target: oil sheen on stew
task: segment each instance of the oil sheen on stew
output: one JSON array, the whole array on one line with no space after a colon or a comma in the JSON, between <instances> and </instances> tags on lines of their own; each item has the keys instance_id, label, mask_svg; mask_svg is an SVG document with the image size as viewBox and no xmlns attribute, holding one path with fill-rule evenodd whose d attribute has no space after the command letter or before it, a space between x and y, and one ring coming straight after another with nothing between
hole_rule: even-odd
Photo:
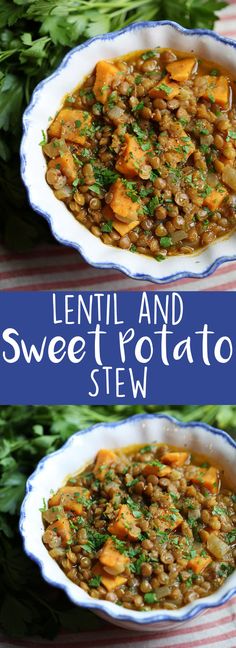
<instances>
[{"instance_id":1,"label":"oil sheen on stew","mask_svg":"<svg viewBox=\"0 0 236 648\"><path fill-rule=\"evenodd\" d=\"M135 52L120 59L99 61L91 74L65 100L63 106L48 129L48 142L42 146L47 159L46 179L58 199L64 201L73 216L105 244L154 257L158 262L176 254L191 254L230 233L235 228L236 182L236 111L234 91L235 83L228 72L211 62L198 59L193 52L182 52L157 48L153 50Z\"/></svg>"},{"instance_id":2,"label":"oil sheen on stew","mask_svg":"<svg viewBox=\"0 0 236 648\"><path fill-rule=\"evenodd\" d=\"M117 450L101 449L92 464L78 474L69 479L66 484L51 496L42 514L45 527L43 541L52 557L70 579L95 599L105 599L126 608L141 611L164 608L174 610L196 600L209 595L219 588L235 568L236 554L236 496L229 488L222 470L214 466L206 458L172 446L154 443L148 446L134 446Z\"/></svg>"}]
</instances>

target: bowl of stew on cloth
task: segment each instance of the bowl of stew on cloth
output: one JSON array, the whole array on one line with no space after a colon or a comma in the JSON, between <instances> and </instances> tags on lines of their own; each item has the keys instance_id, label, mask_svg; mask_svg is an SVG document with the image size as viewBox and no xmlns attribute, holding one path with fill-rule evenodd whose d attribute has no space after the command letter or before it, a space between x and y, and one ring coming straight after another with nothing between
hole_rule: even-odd
<instances>
[{"instance_id":1,"label":"bowl of stew on cloth","mask_svg":"<svg viewBox=\"0 0 236 648\"><path fill-rule=\"evenodd\" d=\"M236 491L235 464L236 444L226 433L200 423L183 424L166 415L139 415L118 423L103 423L73 435L61 449L43 459L29 479L21 511L20 528L26 553L37 562L46 581L63 589L75 604L89 609L110 622L125 628L153 631L171 628L229 600L236 591L235 563L236 559Z\"/></svg>"},{"instance_id":2,"label":"bowl of stew on cloth","mask_svg":"<svg viewBox=\"0 0 236 648\"><path fill-rule=\"evenodd\" d=\"M236 189L236 147L235 42L206 30L187 30L174 23L166 21L134 24L120 31L94 38L69 52L58 69L48 78L38 85L24 116L24 132L21 149L22 175L32 207L46 218L57 240L78 250L92 266L119 269L134 278L162 282L184 277L205 277L225 261L235 259Z\"/></svg>"}]
</instances>

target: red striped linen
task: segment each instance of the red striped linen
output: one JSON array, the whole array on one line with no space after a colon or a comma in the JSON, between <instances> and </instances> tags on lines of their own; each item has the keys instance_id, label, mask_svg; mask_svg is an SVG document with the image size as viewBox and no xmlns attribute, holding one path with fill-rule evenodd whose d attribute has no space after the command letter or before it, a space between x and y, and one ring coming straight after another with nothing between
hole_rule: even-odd
<instances>
[{"instance_id":1,"label":"red striped linen","mask_svg":"<svg viewBox=\"0 0 236 648\"><path fill-rule=\"evenodd\" d=\"M90 266L82 259L78 252L70 248L51 244L34 250L24 254L16 254L6 251L0 244L0 289L5 291L38 290L101 290L128 290L171 290L196 291L200 290L211 291L236 291L236 262L225 263L211 275L203 279L184 279L162 285L158 285L144 281L136 281L115 270L97 269ZM236 0L231 0L228 7L219 13L219 19L215 26L216 31L220 34L236 38Z\"/></svg>"}]
</instances>

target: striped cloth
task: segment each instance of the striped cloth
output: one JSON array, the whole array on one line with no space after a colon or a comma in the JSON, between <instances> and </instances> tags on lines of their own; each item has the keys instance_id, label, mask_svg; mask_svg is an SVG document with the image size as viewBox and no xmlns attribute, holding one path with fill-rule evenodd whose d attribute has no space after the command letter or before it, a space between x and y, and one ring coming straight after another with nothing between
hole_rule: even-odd
<instances>
[{"instance_id":1,"label":"striped cloth","mask_svg":"<svg viewBox=\"0 0 236 648\"><path fill-rule=\"evenodd\" d=\"M136 281L115 270L99 269L93 268L86 263L75 250L57 245L52 245L37 248L25 254L17 254L9 253L0 246L0 290L50 290L54 289L61 290L120 290L157 290L157 285L144 281ZM162 286L158 286L158 290L189 290L194 291L202 290L207 291L236 290L236 261L225 264L209 277L204 279L184 279L169 283ZM232 37L236 36L236 0L231 0L230 5L220 13L220 19L216 24L216 32Z\"/></svg>"},{"instance_id":2,"label":"striped cloth","mask_svg":"<svg viewBox=\"0 0 236 648\"><path fill-rule=\"evenodd\" d=\"M100 631L92 632L83 632L79 634L69 634L63 633L53 642L45 641L36 638L28 641L10 641L2 638L2 643L0 637L0 646L7 648L104 648L151 648L236 648L236 596L232 601L218 608L209 610L204 614L189 623L181 625L173 630L148 634L145 630L138 632L127 631L112 627L110 624L105 624Z\"/></svg>"}]
</instances>

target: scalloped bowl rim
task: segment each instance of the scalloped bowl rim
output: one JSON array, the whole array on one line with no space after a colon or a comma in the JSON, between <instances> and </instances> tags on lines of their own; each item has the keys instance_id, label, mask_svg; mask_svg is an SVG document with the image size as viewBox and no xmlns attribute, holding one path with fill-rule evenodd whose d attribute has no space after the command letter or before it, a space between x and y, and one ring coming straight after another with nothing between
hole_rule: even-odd
<instances>
[{"instance_id":1,"label":"scalloped bowl rim","mask_svg":"<svg viewBox=\"0 0 236 648\"><path fill-rule=\"evenodd\" d=\"M32 551L29 547L24 527L26 515L25 510L33 489L33 485L39 474L44 468L47 461L61 454L72 445L76 437L90 434L97 430L110 428L112 429L121 427L131 422L134 423L138 421L147 421L152 419L169 421L178 428L200 428L217 437L221 437L236 451L236 442L224 431L204 423L192 421L188 423L184 423L169 415L165 414L139 414L117 422L106 423L99 423L83 430L74 433L60 449L42 458L35 470L28 479L26 485L26 494L21 507L19 529L23 539L24 550L29 557L37 563L44 578L48 583L63 590L72 602L83 608L99 613L103 614L111 621L130 622L138 627L148 625L157 624L163 621L168 622L182 622L191 620L202 612L210 608L215 608L224 604L236 594L236 570L226 579L225 583L232 584L226 592L221 595L222 588L225 588L225 584L209 596L184 606L173 612L162 610L158 611L144 612L139 612L119 607L113 603L102 600L94 599L90 597L77 586L80 592L85 595L85 600L76 600L76 594L71 593L71 588L74 584L68 579L68 583L65 584L54 578L49 577L47 573L47 558L52 561L48 554L45 562L39 559L38 555ZM217 600L211 600L216 598L217 595ZM65 573L60 570L63 575Z\"/></svg>"},{"instance_id":2,"label":"scalloped bowl rim","mask_svg":"<svg viewBox=\"0 0 236 648\"><path fill-rule=\"evenodd\" d=\"M236 254L226 254L213 259L209 265L206 258L206 268L199 272L191 270L191 264L201 256L206 254L216 246L221 244L233 237L234 233L229 236L218 240L200 253L187 256L183 255L169 258L162 263L168 264L173 259L187 260L190 264L190 269L157 276L152 273L144 272L143 273L132 270L132 261L129 257L134 257L133 253L110 246L106 246L99 241L100 245L105 247L101 249L107 257L111 257L108 261L96 260L97 256L101 257L102 253L98 253L93 250L92 240L85 242L85 248L79 240L80 234L84 226L77 222L78 228L78 240L71 240L61 236L57 231L57 223L53 221L53 215L40 206L40 198L35 199L35 191L29 183L27 175L27 150L30 122L30 117L45 86L51 83L67 66L74 55L90 47L93 43L114 40L124 34L138 30L169 26L184 36L206 36L217 42L236 49L236 42L232 39L220 35L207 29L187 29L173 21L167 20L163 21L145 21L138 23L132 23L123 29L94 37L75 47L66 54L61 63L52 74L38 84L33 92L31 100L23 115L23 135L20 149L21 167L21 175L27 191L29 202L34 210L46 219L53 235L59 243L75 249L79 252L88 264L96 268L112 269L120 271L131 278L138 280L144 280L161 284L185 278L204 278L212 274L223 263L236 261ZM113 261L112 257L117 253L123 257L124 261ZM152 257L138 256L146 259L149 264L153 261ZM55 211L58 201L52 191L55 201ZM97 238L90 233L92 239Z\"/></svg>"}]
</instances>

